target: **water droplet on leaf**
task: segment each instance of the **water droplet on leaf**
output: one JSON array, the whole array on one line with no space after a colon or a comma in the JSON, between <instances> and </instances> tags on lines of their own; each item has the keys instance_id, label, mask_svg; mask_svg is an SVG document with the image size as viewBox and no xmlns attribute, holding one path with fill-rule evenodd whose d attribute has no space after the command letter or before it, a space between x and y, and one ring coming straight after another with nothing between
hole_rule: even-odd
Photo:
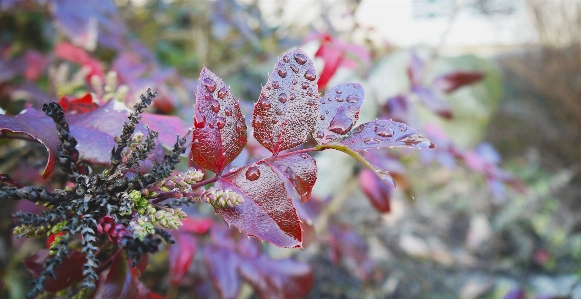
<instances>
[{"instance_id":1,"label":"water droplet on leaf","mask_svg":"<svg viewBox=\"0 0 581 299\"><path fill-rule=\"evenodd\" d=\"M233 113L231 108L230 107L226 107L224 110L226 116L232 116Z\"/></svg>"},{"instance_id":2,"label":"water droplet on leaf","mask_svg":"<svg viewBox=\"0 0 581 299\"><path fill-rule=\"evenodd\" d=\"M336 101L339 102L343 102L344 100L342 97L338 96L337 98L336 96Z\"/></svg>"},{"instance_id":3,"label":"water droplet on leaf","mask_svg":"<svg viewBox=\"0 0 581 299\"><path fill-rule=\"evenodd\" d=\"M215 111L213 112L218 113L220 109L220 104L217 100L213 99L211 102L211 107L212 111Z\"/></svg>"},{"instance_id":4,"label":"water droplet on leaf","mask_svg":"<svg viewBox=\"0 0 581 299\"><path fill-rule=\"evenodd\" d=\"M287 73L284 69L280 69L279 67L278 71L278 75L282 78L285 78L287 74Z\"/></svg>"},{"instance_id":5,"label":"water droplet on leaf","mask_svg":"<svg viewBox=\"0 0 581 299\"><path fill-rule=\"evenodd\" d=\"M321 115L320 118L321 120L325 120L326 116L325 118L325 115Z\"/></svg>"},{"instance_id":6,"label":"water droplet on leaf","mask_svg":"<svg viewBox=\"0 0 581 299\"><path fill-rule=\"evenodd\" d=\"M319 139L324 137L324 133L322 131L318 131L316 134L316 137L319 138Z\"/></svg>"},{"instance_id":7,"label":"water droplet on leaf","mask_svg":"<svg viewBox=\"0 0 581 299\"><path fill-rule=\"evenodd\" d=\"M349 95L346 100L349 103L355 103L359 101L359 97L355 95Z\"/></svg>"},{"instance_id":8,"label":"water droplet on leaf","mask_svg":"<svg viewBox=\"0 0 581 299\"><path fill-rule=\"evenodd\" d=\"M309 84L307 82L303 82L301 86L303 90L304 89L305 89L309 88Z\"/></svg>"},{"instance_id":9,"label":"water droplet on leaf","mask_svg":"<svg viewBox=\"0 0 581 299\"><path fill-rule=\"evenodd\" d=\"M306 159L310 156L306 153L301 153L300 156L301 158Z\"/></svg>"},{"instance_id":10,"label":"water droplet on leaf","mask_svg":"<svg viewBox=\"0 0 581 299\"><path fill-rule=\"evenodd\" d=\"M287 100L287 94L285 93L281 93L279 96L279 100L281 103L285 103Z\"/></svg>"},{"instance_id":11,"label":"water droplet on leaf","mask_svg":"<svg viewBox=\"0 0 581 299\"><path fill-rule=\"evenodd\" d=\"M286 56L283 56L283 60L285 63L289 63L290 61L290 57L289 59L288 55L284 55Z\"/></svg>"},{"instance_id":12,"label":"water droplet on leaf","mask_svg":"<svg viewBox=\"0 0 581 299\"><path fill-rule=\"evenodd\" d=\"M254 125L255 127L259 127L262 126L263 122L262 118L260 116L256 116L254 119Z\"/></svg>"},{"instance_id":13,"label":"water droplet on leaf","mask_svg":"<svg viewBox=\"0 0 581 299\"><path fill-rule=\"evenodd\" d=\"M291 70L295 73L298 73L299 69L297 67L293 65L290 66Z\"/></svg>"},{"instance_id":14,"label":"water droplet on leaf","mask_svg":"<svg viewBox=\"0 0 581 299\"><path fill-rule=\"evenodd\" d=\"M203 81L203 83L206 89L211 93L213 93L214 92L216 88L216 84L213 80L209 78L205 78Z\"/></svg>"},{"instance_id":15,"label":"water droplet on leaf","mask_svg":"<svg viewBox=\"0 0 581 299\"><path fill-rule=\"evenodd\" d=\"M380 143L381 141L379 139L375 138L366 138L362 141L366 144L369 145L375 145Z\"/></svg>"},{"instance_id":16,"label":"water droplet on leaf","mask_svg":"<svg viewBox=\"0 0 581 299\"><path fill-rule=\"evenodd\" d=\"M269 109L271 106L271 105L270 101L266 98L262 98L260 102L261 108L265 110Z\"/></svg>"},{"instance_id":17,"label":"water droplet on leaf","mask_svg":"<svg viewBox=\"0 0 581 299\"><path fill-rule=\"evenodd\" d=\"M338 89L336 91L337 94L342 94L342 90Z\"/></svg>"},{"instance_id":18,"label":"water droplet on leaf","mask_svg":"<svg viewBox=\"0 0 581 299\"><path fill-rule=\"evenodd\" d=\"M352 128L354 121L346 115L345 112L344 108L340 108L342 109L339 109L331 122L329 126L329 130L335 133L342 135L346 134Z\"/></svg>"},{"instance_id":19,"label":"water droplet on leaf","mask_svg":"<svg viewBox=\"0 0 581 299\"><path fill-rule=\"evenodd\" d=\"M221 117L217 117L216 126L217 124L218 129L222 129L224 127L225 123L225 118Z\"/></svg>"},{"instance_id":20,"label":"water droplet on leaf","mask_svg":"<svg viewBox=\"0 0 581 299\"><path fill-rule=\"evenodd\" d=\"M221 88L218 92L218 96L219 98L223 98L227 95L228 91L226 87L225 86Z\"/></svg>"},{"instance_id":21,"label":"water droplet on leaf","mask_svg":"<svg viewBox=\"0 0 581 299\"><path fill-rule=\"evenodd\" d=\"M376 125L376 127L374 131L376 134L382 137L392 137L394 133L392 129L388 127Z\"/></svg>"},{"instance_id":22,"label":"water droplet on leaf","mask_svg":"<svg viewBox=\"0 0 581 299\"><path fill-rule=\"evenodd\" d=\"M281 86L280 85L278 81L274 81L272 83L272 87L275 89L277 89Z\"/></svg>"},{"instance_id":23,"label":"water droplet on leaf","mask_svg":"<svg viewBox=\"0 0 581 299\"><path fill-rule=\"evenodd\" d=\"M307 62L307 58L304 54L298 53L297 52L294 56L295 61L299 64L302 65L303 65Z\"/></svg>"},{"instance_id":24,"label":"water droplet on leaf","mask_svg":"<svg viewBox=\"0 0 581 299\"><path fill-rule=\"evenodd\" d=\"M194 117L194 127L197 128L202 128L205 126L206 120L205 116L202 115L198 113L200 112L196 112L195 116Z\"/></svg>"},{"instance_id":25,"label":"water droplet on leaf","mask_svg":"<svg viewBox=\"0 0 581 299\"><path fill-rule=\"evenodd\" d=\"M314 70L315 69L310 69L306 71L304 75L305 78L310 81L314 81L316 78L316 74Z\"/></svg>"},{"instance_id":26,"label":"water droplet on leaf","mask_svg":"<svg viewBox=\"0 0 581 299\"><path fill-rule=\"evenodd\" d=\"M314 92L315 91L311 88L310 87L307 91L307 95L309 96L313 96Z\"/></svg>"},{"instance_id":27,"label":"water droplet on leaf","mask_svg":"<svg viewBox=\"0 0 581 299\"><path fill-rule=\"evenodd\" d=\"M253 181L257 180L260 176L260 171L257 166L252 166L248 168L245 175L248 180Z\"/></svg>"}]
</instances>

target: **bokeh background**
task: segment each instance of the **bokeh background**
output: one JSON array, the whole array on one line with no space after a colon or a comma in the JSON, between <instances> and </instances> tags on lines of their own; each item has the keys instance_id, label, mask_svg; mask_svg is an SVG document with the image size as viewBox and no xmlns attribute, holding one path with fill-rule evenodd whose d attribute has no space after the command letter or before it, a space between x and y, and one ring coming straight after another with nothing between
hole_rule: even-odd
<instances>
[{"instance_id":1,"label":"bokeh background","mask_svg":"<svg viewBox=\"0 0 581 299\"><path fill-rule=\"evenodd\" d=\"M159 90L161 98L150 112L180 116L189 127L192 121L197 76L204 65L229 84L234 94L249 104L255 101L277 58L290 49L301 47L311 56L324 83L319 93L341 82L360 82L366 90L366 101L361 112L360 123L380 117L402 119L436 143L437 149L431 152L389 150L374 157L394 174L399 187L374 196L366 184L361 165L347 156L327 151L315 156L320 171L309 212L306 249L280 249L264 244L262 249L272 258L291 258L311 265L315 283L306 298L581 298L581 155L581 0L360 0L323 1L219 0L84 0L0 0L0 106L5 114L15 114L28 105L35 107L63 96L82 96L91 84L84 78L101 70L103 77L120 81L128 104L148 87ZM167 281L167 254L154 255L142 280L149 288L173 298L218 297L218 293L202 282L204 251L198 251L185 280L175 285ZM44 245L32 242L21 244L3 227L0 254L4 298L19 298L30 277L20 262ZM16 163L11 151L1 148L0 173L21 169L21 179L34 182L43 162L43 148L31 146ZM483 79L461 84L452 92L444 92L437 78L460 71L484 75ZM90 60L54 50L61 44L73 45L89 54ZM246 283L237 297L262 298ZM11 205L1 217L5 228L10 221ZM427 95L419 90L424 87L431 92ZM249 151L250 159L260 151Z\"/></svg>"}]
</instances>

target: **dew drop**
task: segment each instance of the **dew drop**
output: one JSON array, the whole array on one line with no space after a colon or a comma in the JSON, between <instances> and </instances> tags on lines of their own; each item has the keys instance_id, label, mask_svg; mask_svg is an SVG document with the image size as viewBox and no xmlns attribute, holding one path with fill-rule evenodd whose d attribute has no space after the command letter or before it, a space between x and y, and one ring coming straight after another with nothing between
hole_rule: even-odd
<instances>
[{"instance_id":1,"label":"dew drop","mask_svg":"<svg viewBox=\"0 0 581 299\"><path fill-rule=\"evenodd\" d=\"M295 94L293 93L291 93L289 97L289 101L290 99L291 101L295 99Z\"/></svg>"},{"instance_id":2,"label":"dew drop","mask_svg":"<svg viewBox=\"0 0 581 299\"><path fill-rule=\"evenodd\" d=\"M377 125L376 126L374 132L378 135L382 137L392 137L394 133L392 129L388 127Z\"/></svg>"},{"instance_id":3,"label":"dew drop","mask_svg":"<svg viewBox=\"0 0 581 299\"><path fill-rule=\"evenodd\" d=\"M203 81L203 83L206 89L211 93L213 93L214 92L216 88L216 84L213 80L209 78L205 78Z\"/></svg>"},{"instance_id":4,"label":"dew drop","mask_svg":"<svg viewBox=\"0 0 581 299\"><path fill-rule=\"evenodd\" d=\"M209 127L213 129L215 126L213 123L209 123Z\"/></svg>"},{"instance_id":5,"label":"dew drop","mask_svg":"<svg viewBox=\"0 0 581 299\"><path fill-rule=\"evenodd\" d=\"M275 89L277 89L281 86L280 85L278 81L274 81L272 83L272 87Z\"/></svg>"},{"instance_id":6,"label":"dew drop","mask_svg":"<svg viewBox=\"0 0 581 299\"><path fill-rule=\"evenodd\" d=\"M347 102L350 103L355 103L359 101L359 97L355 95L349 95L346 99Z\"/></svg>"},{"instance_id":7,"label":"dew drop","mask_svg":"<svg viewBox=\"0 0 581 299\"><path fill-rule=\"evenodd\" d=\"M258 127L262 126L263 122L262 118L260 116L256 116L254 119L254 123L253 121L255 127Z\"/></svg>"},{"instance_id":8,"label":"dew drop","mask_svg":"<svg viewBox=\"0 0 581 299\"><path fill-rule=\"evenodd\" d=\"M369 145L375 145L380 143L381 141L379 139L375 138L366 138L362 141L366 144Z\"/></svg>"},{"instance_id":9,"label":"dew drop","mask_svg":"<svg viewBox=\"0 0 581 299\"><path fill-rule=\"evenodd\" d=\"M302 65L303 65L307 62L307 58L304 54L298 53L297 52L294 56L295 61L299 64Z\"/></svg>"},{"instance_id":10,"label":"dew drop","mask_svg":"<svg viewBox=\"0 0 581 299\"><path fill-rule=\"evenodd\" d=\"M343 102L344 100L342 97L338 96L337 98L336 96L336 101L339 102Z\"/></svg>"},{"instance_id":11,"label":"dew drop","mask_svg":"<svg viewBox=\"0 0 581 299\"><path fill-rule=\"evenodd\" d=\"M226 87L225 86L221 88L218 92L218 97L222 99L223 98L227 95L228 91Z\"/></svg>"},{"instance_id":12,"label":"dew drop","mask_svg":"<svg viewBox=\"0 0 581 299\"><path fill-rule=\"evenodd\" d=\"M278 98L281 103L285 103L286 102L288 98L287 99L287 95L286 93L282 93L278 96L280 97Z\"/></svg>"},{"instance_id":13,"label":"dew drop","mask_svg":"<svg viewBox=\"0 0 581 299\"><path fill-rule=\"evenodd\" d=\"M327 103L323 100L325 99L321 99L320 98L319 103L323 105Z\"/></svg>"},{"instance_id":14,"label":"dew drop","mask_svg":"<svg viewBox=\"0 0 581 299\"><path fill-rule=\"evenodd\" d=\"M324 132L322 131L317 131L316 135L317 139L318 137L319 139L324 137Z\"/></svg>"},{"instance_id":15,"label":"dew drop","mask_svg":"<svg viewBox=\"0 0 581 299\"><path fill-rule=\"evenodd\" d=\"M314 92L315 91L311 88L310 87L307 91L307 95L309 96L313 96Z\"/></svg>"},{"instance_id":16,"label":"dew drop","mask_svg":"<svg viewBox=\"0 0 581 299\"><path fill-rule=\"evenodd\" d=\"M321 115L320 118L321 120L325 120L326 116L325 118L325 115Z\"/></svg>"},{"instance_id":17,"label":"dew drop","mask_svg":"<svg viewBox=\"0 0 581 299\"><path fill-rule=\"evenodd\" d=\"M217 125L218 129L222 129L224 127L225 123L225 118L221 117L217 117L216 123L216 127Z\"/></svg>"},{"instance_id":18,"label":"dew drop","mask_svg":"<svg viewBox=\"0 0 581 299\"><path fill-rule=\"evenodd\" d=\"M276 109L275 113L277 113L275 114L279 116L282 115L282 110L278 109Z\"/></svg>"},{"instance_id":19,"label":"dew drop","mask_svg":"<svg viewBox=\"0 0 581 299\"><path fill-rule=\"evenodd\" d=\"M204 94L204 99L209 100L212 98L212 94L210 93L206 94Z\"/></svg>"},{"instance_id":20,"label":"dew drop","mask_svg":"<svg viewBox=\"0 0 581 299\"><path fill-rule=\"evenodd\" d=\"M231 108L230 107L226 107L224 110L225 115L228 116L232 116L233 113Z\"/></svg>"},{"instance_id":21,"label":"dew drop","mask_svg":"<svg viewBox=\"0 0 581 299\"><path fill-rule=\"evenodd\" d=\"M306 82L303 82L301 86L303 89L307 89L309 86L310 85Z\"/></svg>"},{"instance_id":22,"label":"dew drop","mask_svg":"<svg viewBox=\"0 0 581 299\"><path fill-rule=\"evenodd\" d=\"M296 85L297 84L297 80L295 79L293 79L292 82L293 85Z\"/></svg>"},{"instance_id":23,"label":"dew drop","mask_svg":"<svg viewBox=\"0 0 581 299\"><path fill-rule=\"evenodd\" d=\"M338 89L336 91L337 94L342 94L342 90Z\"/></svg>"},{"instance_id":24,"label":"dew drop","mask_svg":"<svg viewBox=\"0 0 581 299\"><path fill-rule=\"evenodd\" d=\"M278 70L278 74L281 78L285 78L287 74L287 72L283 69L279 68Z\"/></svg>"},{"instance_id":25,"label":"dew drop","mask_svg":"<svg viewBox=\"0 0 581 299\"><path fill-rule=\"evenodd\" d=\"M316 78L316 74L314 70L315 69L310 69L306 71L304 75L305 78L310 81L314 81Z\"/></svg>"},{"instance_id":26,"label":"dew drop","mask_svg":"<svg viewBox=\"0 0 581 299\"><path fill-rule=\"evenodd\" d=\"M262 109L266 110L270 108L271 106L271 105L270 101L266 98L262 98L260 102L260 105Z\"/></svg>"},{"instance_id":27,"label":"dew drop","mask_svg":"<svg viewBox=\"0 0 581 299\"><path fill-rule=\"evenodd\" d=\"M341 108L334 117L329 126L329 130L333 132L338 134L343 135L350 131L354 123L354 121L346 115L345 110Z\"/></svg>"},{"instance_id":28,"label":"dew drop","mask_svg":"<svg viewBox=\"0 0 581 299\"><path fill-rule=\"evenodd\" d=\"M248 168L245 175L246 177L249 181L253 181L257 180L260 176L260 171L257 166L252 166Z\"/></svg>"},{"instance_id":29,"label":"dew drop","mask_svg":"<svg viewBox=\"0 0 581 299\"><path fill-rule=\"evenodd\" d=\"M206 120L205 116L202 115L198 113L200 112L196 112L196 114L194 118L194 127L197 128L202 128L205 126Z\"/></svg>"},{"instance_id":30,"label":"dew drop","mask_svg":"<svg viewBox=\"0 0 581 299\"><path fill-rule=\"evenodd\" d=\"M285 63L289 63L290 61L290 57L289 59L288 55L284 55L286 56L283 56L283 60Z\"/></svg>"},{"instance_id":31,"label":"dew drop","mask_svg":"<svg viewBox=\"0 0 581 299\"><path fill-rule=\"evenodd\" d=\"M299 144L299 141L296 139L292 139L291 142L291 144Z\"/></svg>"},{"instance_id":32,"label":"dew drop","mask_svg":"<svg viewBox=\"0 0 581 299\"><path fill-rule=\"evenodd\" d=\"M316 101L312 100L309 100L307 103L308 106L316 106Z\"/></svg>"},{"instance_id":33,"label":"dew drop","mask_svg":"<svg viewBox=\"0 0 581 299\"><path fill-rule=\"evenodd\" d=\"M404 132L406 129L406 125L402 123L399 123L398 126L400 130L400 131Z\"/></svg>"},{"instance_id":34,"label":"dew drop","mask_svg":"<svg viewBox=\"0 0 581 299\"><path fill-rule=\"evenodd\" d=\"M274 117L271 121L272 124L274 124L278 123L278 120L275 118Z\"/></svg>"},{"instance_id":35,"label":"dew drop","mask_svg":"<svg viewBox=\"0 0 581 299\"><path fill-rule=\"evenodd\" d=\"M300 157L304 159L308 159L309 155L306 153L302 153L301 152Z\"/></svg>"},{"instance_id":36,"label":"dew drop","mask_svg":"<svg viewBox=\"0 0 581 299\"><path fill-rule=\"evenodd\" d=\"M299 69L297 67L293 65L290 66L291 70L295 73L298 73Z\"/></svg>"},{"instance_id":37,"label":"dew drop","mask_svg":"<svg viewBox=\"0 0 581 299\"><path fill-rule=\"evenodd\" d=\"M220 104L217 100L213 99L211 102L211 107L212 111L215 111L213 112L218 113L220 109Z\"/></svg>"},{"instance_id":38,"label":"dew drop","mask_svg":"<svg viewBox=\"0 0 581 299\"><path fill-rule=\"evenodd\" d=\"M244 129L243 125L241 124L243 123L238 122L236 125L236 131L238 132L242 132Z\"/></svg>"},{"instance_id":39,"label":"dew drop","mask_svg":"<svg viewBox=\"0 0 581 299\"><path fill-rule=\"evenodd\" d=\"M238 101L236 101L234 102L234 106L236 109L240 108L240 105Z\"/></svg>"},{"instance_id":40,"label":"dew drop","mask_svg":"<svg viewBox=\"0 0 581 299\"><path fill-rule=\"evenodd\" d=\"M331 102L332 102L332 98L330 97L328 97L328 101Z\"/></svg>"}]
</instances>

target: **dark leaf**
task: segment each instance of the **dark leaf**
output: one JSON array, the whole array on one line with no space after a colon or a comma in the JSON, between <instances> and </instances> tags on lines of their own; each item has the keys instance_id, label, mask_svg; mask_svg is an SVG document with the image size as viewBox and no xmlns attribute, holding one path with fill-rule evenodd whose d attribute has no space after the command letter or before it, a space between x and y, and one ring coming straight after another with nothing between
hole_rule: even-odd
<instances>
[{"instance_id":1,"label":"dark leaf","mask_svg":"<svg viewBox=\"0 0 581 299\"><path fill-rule=\"evenodd\" d=\"M95 292L100 295L94 298L116 298L123 299L136 298L138 290L137 282L132 275L127 262L123 253L118 253L116 257L113 260L112 264L104 281L99 281L99 287Z\"/></svg>"},{"instance_id":2,"label":"dark leaf","mask_svg":"<svg viewBox=\"0 0 581 299\"><path fill-rule=\"evenodd\" d=\"M6 59L0 59L0 82L2 82L10 80L22 72L26 69L26 62L21 57L20 58L10 60Z\"/></svg>"},{"instance_id":3,"label":"dark leaf","mask_svg":"<svg viewBox=\"0 0 581 299\"><path fill-rule=\"evenodd\" d=\"M312 62L302 50L298 49L286 53L277 63L266 84L262 89L260 97L254 108L253 119L254 137L265 147L274 154L297 146L306 142L312 130L314 129L318 103L317 76Z\"/></svg>"},{"instance_id":4,"label":"dark leaf","mask_svg":"<svg viewBox=\"0 0 581 299\"><path fill-rule=\"evenodd\" d=\"M219 247L207 246L205 249L204 259L209 270L212 281L214 286L219 293L222 299L237 299L240 286L240 282L238 277L237 270L239 262L238 258L235 253L227 249Z\"/></svg>"},{"instance_id":5,"label":"dark leaf","mask_svg":"<svg viewBox=\"0 0 581 299\"><path fill-rule=\"evenodd\" d=\"M331 88L319 102L318 111L318 116L316 120L316 126L312 136L321 144L329 142L342 137L348 133L358 120L359 116L359 112L364 100L364 91L361 85L357 83L343 83Z\"/></svg>"},{"instance_id":6,"label":"dark leaf","mask_svg":"<svg viewBox=\"0 0 581 299\"><path fill-rule=\"evenodd\" d=\"M455 71L435 78L433 82L435 86L441 90L445 93L451 93L461 87L475 83L481 80L485 77L485 74L481 72L467 71Z\"/></svg>"},{"instance_id":7,"label":"dark leaf","mask_svg":"<svg viewBox=\"0 0 581 299\"><path fill-rule=\"evenodd\" d=\"M135 266L130 268L131 272L134 277L140 277L145 270L149 261L149 254L143 254ZM127 259L127 261L130 266L131 261Z\"/></svg>"},{"instance_id":8,"label":"dark leaf","mask_svg":"<svg viewBox=\"0 0 581 299\"><path fill-rule=\"evenodd\" d=\"M235 171L233 175L220 179L215 183L218 188L235 192L244 197L244 202L237 206L216 209L229 224L237 227L247 234L280 247L300 247L302 240L300 222L290 197L286 191L284 183L270 167L261 161Z\"/></svg>"},{"instance_id":9,"label":"dark leaf","mask_svg":"<svg viewBox=\"0 0 581 299\"><path fill-rule=\"evenodd\" d=\"M412 90L418 97L421 103L428 109L436 113L442 117L447 119L451 119L453 117L450 105L437 95L434 91L424 87L414 87Z\"/></svg>"},{"instance_id":10,"label":"dark leaf","mask_svg":"<svg viewBox=\"0 0 581 299\"><path fill-rule=\"evenodd\" d=\"M240 275L253 286L258 297L262 299L292 299L305 297L310 291L313 285L313 275L310 267L306 264L289 259L271 260L264 255L255 260L249 259L242 262L239 268Z\"/></svg>"},{"instance_id":11,"label":"dark leaf","mask_svg":"<svg viewBox=\"0 0 581 299\"><path fill-rule=\"evenodd\" d=\"M359 174L359 180L361 188L364 193L370 201L375 208L377 210L382 213L390 213L390 202L391 198L392 188L385 183L374 174L371 170L367 169L363 169Z\"/></svg>"},{"instance_id":12,"label":"dark leaf","mask_svg":"<svg viewBox=\"0 0 581 299\"><path fill-rule=\"evenodd\" d=\"M46 291L55 292L62 290L79 282L83 279L83 271L82 267L86 260L85 255L77 250L69 250L70 257L64 256L62 264L55 269L56 280L49 277L44 285ZM28 271L32 273L34 278L39 277L43 269L43 265L49 256L48 250L44 249L24 261L24 264L28 270Z\"/></svg>"},{"instance_id":13,"label":"dark leaf","mask_svg":"<svg viewBox=\"0 0 581 299\"><path fill-rule=\"evenodd\" d=\"M396 122L389 120L376 120L361 125L354 129L353 133L339 143L353 150L364 150L389 147L405 147L422 149L425 148L433 148L436 146L413 129L405 124Z\"/></svg>"},{"instance_id":14,"label":"dark leaf","mask_svg":"<svg viewBox=\"0 0 581 299\"><path fill-rule=\"evenodd\" d=\"M331 239L330 246L335 250L336 258L335 262L342 260L349 269L358 277L363 281L370 281L372 273L376 267L376 264L369 258L368 251L368 247L363 238L350 228L340 228L332 225L328 227L331 234Z\"/></svg>"},{"instance_id":15,"label":"dark leaf","mask_svg":"<svg viewBox=\"0 0 581 299\"><path fill-rule=\"evenodd\" d=\"M170 263L170 283L175 286L179 285L185 276L191 264L196 252L197 246L195 237L188 233L175 233L176 244L170 246L168 251Z\"/></svg>"},{"instance_id":16,"label":"dark leaf","mask_svg":"<svg viewBox=\"0 0 581 299\"><path fill-rule=\"evenodd\" d=\"M265 160L265 162L275 169L276 169L288 179L299 195L303 203L307 201L310 197L312 189L317 179L317 172L316 161L311 156L306 153L302 153L300 154L296 154L280 157L273 157Z\"/></svg>"},{"instance_id":17,"label":"dark leaf","mask_svg":"<svg viewBox=\"0 0 581 299\"><path fill-rule=\"evenodd\" d=\"M196 102L194 106L194 124L193 141L191 149L194 162L198 165L219 174L228 164L238 156L246 144L247 138L247 128L240 110L239 102L233 96L230 90L220 78L204 67L201 72L196 95Z\"/></svg>"}]
</instances>

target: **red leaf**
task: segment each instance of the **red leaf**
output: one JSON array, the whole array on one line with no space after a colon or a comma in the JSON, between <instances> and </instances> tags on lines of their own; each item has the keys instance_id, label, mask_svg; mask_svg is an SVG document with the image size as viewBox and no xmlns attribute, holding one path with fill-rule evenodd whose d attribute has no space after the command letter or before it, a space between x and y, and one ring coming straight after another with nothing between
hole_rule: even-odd
<instances>
[{"instance_id":1,"label":"red leaf","mask_svg":"<svg viewBox=\"0 0 581 299\"><path fill-rule=\"evenodd\" d=\"M318 117L316 120L316 126L312 136L320 143L326 143L341 137L348 133L357 121L359 117L359 112L364 99L364 91L361 85L357 83L342 83L330 89L319 102L318 113Z\"/></svg>"},{"instance_id":2,"label":"red leaf","mask_svg":"<svg viewBox=\"0 0 581 299\"><path fill-rule=\"evenodd\" d=\"M306 142L315 125L315 119L318 105L317 78L313 63L302 50L298 49L286 53L277 63L266 84L262 89L260 97L254 108L253 119L254 137L265 147L274 154L297 146Z\"/></svg>"},{"instance_id":3,"label":"red leaf","mask_svg":"<svg viewBox=\"0 0 581 299\"><path fill-rule=\"evenodd\" d=\"M183 225L179 228L180 232L188 232L201 234L205 234L211 228L214 223L215 222L211 219L205 219L201 218L199 219L188 216L185 220L182 221Z\"/></svg>"},{"instance_id":4,"label":"red leaf","mask_svg":"<svg viewBox=\"0 0 581 299\"><path fill-rule=\"evenodd\" d=\"M69 250L70 257L64 256L62 264L58 267L55 268L56 280L51 277L47 279L44 285L46 291L55 292L62 290L81 281L83 277L83 271L82 267L86 260L85 255L79 251L73 250ZM44 249L24 261L24 264L28 270L28 271L32 273L34 278L38 278L43 270L43 265L49 256L48 250Z\"/></svg>"},{"instance_id":5,"label":"red leaf","mask_svg":"<svg viewBox=\"0 0 581 299\"><path fill-rule=\"evenodd\" d=\"M136 267L130 267L131 272L132 276L136 277L140 277L145 270L149 261L149 254L145 254L141 256L141 257L135 266ZM127 260L128 263L132 262L128 260Z\"/></svg>"},{"instance_id":6,"label":"red leaf","mask_svg":"<svg viewBox=\"0 0 581 299\"><path fill-rule=\"evenodd\" d=\"M175 286L179 285L185 276L188 270L195 255L197 247L195 237L190 234L186 233L176 233L176 244L169 247L170 271L170 280L171 284Z\"/></svg>"},{"instance_id":7,"label":"red leaf","mask_svg":"<svg viewBox=\"0 0 581 299\"><path fill-rule=\"evenodd\" d=\"M353 150L365 150L377 148L392 147L406 147L422 149L425 148L433 148L436 146L413 129L405 124L396 122L389 120L375 120L358 126L347 138L339 143L348 147Z\"/></svg>"},{"instance_id":8,"label":"red leaf","mask_svg":"<svg viewBox=\"0 0 581 299\"><path fill-rule=\"evenodd\" d=\"M102 67L100 63L97 59L92 58L83 48L76 47L71 44L67 43L60 43L55 47L54 52L56 56L61 58L75 63L79 64L90 69L87 79L94 75L103 78L104 74Z\"/></svg>"},{"instance_id":9,"label":"red leaf","mask_svg":"<svg viewBox=\"0 0 581 299\"><path fill-rule=\"evenodd\" d=\"M233 96L230 90L220 78L204 67L201 72L196 95L196 102L194 106L194 126L192 150L192 157L195 163L214 172L219 174L243 149L247 139L247 131L245 122L240 110L239 102Z\"/></svg>"},{"instance_id":10,"label":"red leaf","mask_svg":"<svg viewBox=\"0 0 581 299\"><path fill-rule=\"evenodd\" d=\"M236 192L244 197L244 202L237 206L216 209L229 224L237 227L247 234L280 247L301 247L302 235L299 219L290 197L286 191L284 183L272 169L261 160L238 170L232 175L217 181L216 187L222 189Z\"/></svg>"},{"instance_id":11,"label":"red leaf","mask_svg":"<svg viewBox=\"0 0 581 299\"><path fill-rule=\"evenodd\" d=\"M133 277L129 268L124 254L121 252L114 258L106 276L100 278L98 287L93 294L94 298L111 298L126 299L137 298L138 288L139 281Z\"/></svg>"},{"instance_id":12,"label":"red leaf","mask_svg":"<svg viewBox=\"0 0 581 299\"><path fill-rule=\"evenodd\" d=\"M315 54L315 57L319 57L323 59L324 63L324 67L321 73L320 78L318 82L318 89L323 90L336 72L342 61L344 57L344 52L338 49L328 42L323 41Z\"/></svg>"},{"instance_id":13,"label":"red leaf","mask_svg":"<svg viewBox=\"0 0 581 299\"><path fill-rule=\"evenodd\" d=\"M59 103L62 107L64 112L69 113L87 113L92 111L98 108L98 104L93 101L91 94L87 93L83 97L75 98L64 96L59 100Z\"/></svg>"},{"instance_id":14,"label":"red leaf","mask_svg":"<svg viewBox=\"0 0 581 299\"><path fill-rule=\"evenodd\" d=\"M253 286L258 297L264 299L288 299L301 298L307 296L313 285L313 275L310 267L306 264L289 259L271 260L265 256L260 256L258 260L245 260L240 264L239 269L240 275Z\"/></svg>"},{"instance_id":15,"label":"red leaf","mask_svg":"<svg viewBox=\"0 0 581 299\"><path fill-rule=\"evenodd\" d=\"M424 87L414 87L412 90L418 97L421 103L428 109L436 113L446 119L450 119L453 117L450 105L438 96L434 91Z\"/></svg>"},{"instance_id":16,"label":"red leaf","mask_svg":"<svg viewBox=\"0 0 581 299\"><path fill-rule=\"evenodd\" d=\"M49 63L49 58L41 53L37 51L31 50L27 50L24 56L24 60L26 63L26 68L24 71L24 75L27 80L33 81L39 78L45 70Z\"/></svg>"},{"instance_id":17,"label":"red leaf","mask_svg":"<svg viewBox=\"0 0 581 299\"><path fill-rule=\"evenodd\" d=\"M375 262L369 258L368 247L363 238L350 228L340 228L332 225L328 227L331 234L331 244L335 252L335 262L342 260L351 271L364 282L369 280L376 266Z\"/></svg>"},{"instance_id":18,"label":"red leaf","mask_svg":"<svg viewBox=\"0 0 581 299\"><path fill-rule=\"evenodd\" d=\"M208 246L205 249L206 251L204 255L205 262L209 270L212 282L215 288L219 293L222 299L238 298L238 294L240 286L240 282L237 273L237 269L239 264L239 260L235 253L227 249L218 247Z\"/></svg>"},{"instance_id":19,"label":"red leaf","mask_svg":"<svg viewBox=\"0 0 581 299\"><path fill-rule=\"evenodd\" d=\"M295 154L281 157L275 157L264 160L267 164L276 169L288 179L298 193L303 203L308 201L311 195L311 192L317 178L317 172L316 161L311 156L306 153L299 154Z\"/></svg>"},{"instance_id":20,"label":"red leaf","mask_svg":"<svg viewBox=\"0 0 581 299\"><path fill-rule=\"evenodd\" d=\"M361 188L364 193L370 201L375 208L377 210L382 213L390 213L390 203L392 188L386 184L374 174L371 170L367 169L362 169L359 175L359 180Z\"/></svg>"},{"instance_id":21,"label":"red leaf","mask_svg":"<svg viewBox=\"0 0 581 299\"><path fill-rule=\"evenodd\" d=\"M49 177L53 173L57 154L57 147L59 143L57 132L54 124L51 118L47 117L44 113L38 111L32 108L24 109L19 115L14 116L0 115L0 131L7 131L17 133L23 133L42 143L46 148L49 154L47 163L41 175L45 179Z\"/></svg>"},{"instance_id":22,"label":"red leaf","mask_svg":"<svg viewBox=\"0 0 581 299\"><path fill-rule=\"evenodd\" d=\"M151 129L158 133L158 140L164 145L172 148L176 141L176 137L179 135L181 138L188 131L182 119L176 116L170 116L147 113L142 114L142 123L146 125Z\"/></svg>"},{"instance_id":23,"label":"red leaf","mask_svg":"<svg viewBox=\"0 0 581 299\"><path fill-rule=\"evenodd\" d=\"M446 74L442 75L434 79L433 84L445 93L451 93L461 87L475 83L481 80L485 77L485 74L481 72L469 71L456 71Z\"/></svg>"}]
</instances>

